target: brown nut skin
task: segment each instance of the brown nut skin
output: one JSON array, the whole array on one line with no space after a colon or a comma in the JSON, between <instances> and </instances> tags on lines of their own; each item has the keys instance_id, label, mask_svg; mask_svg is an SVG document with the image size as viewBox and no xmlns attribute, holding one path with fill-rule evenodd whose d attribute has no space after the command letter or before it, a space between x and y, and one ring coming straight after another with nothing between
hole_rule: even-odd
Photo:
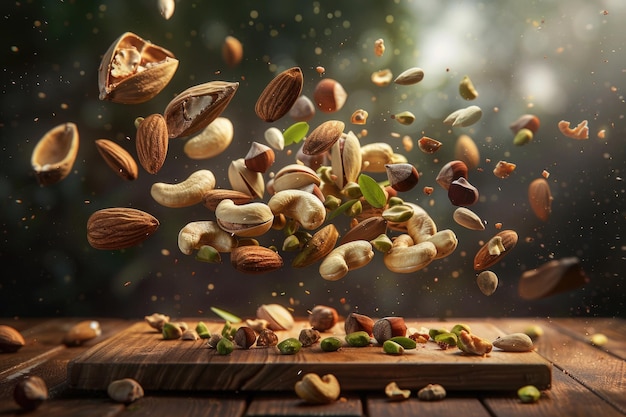
<instances>
[{"instance_id":1,"label":"brown nut skin","mask_svg":"<svg viewBox=\"0 0 626 417\"><path fill-rule=\"evenodd\" d=\"M257 337L255 332L251 327L243 326L238 328L235 334L234 338L234 342L239 346L245 349L249 349L255 342Z\"/></svg>"},{"instance_id":2,"label":"brown nut skin","mask_svg":"<svg viewBox=\"0 0 626 417\"><path fill-rule=\"evenodd\" d=\"M344 323L345 333L348 334L353 333L359 331L365 331L368 335L373 336L372 329L373 331L374 320L368 316L353 312L346 318Z\"/></svg>"},{"instance_id":3,"label":"brown nut skin","mask_svg":"<svg viewBox=\"0 0 626 417\"><path fill-rule=\"evenodd\" d=\"M323 332L328 330L335 326L338 321L338 314L335 308L322 305L318 305L313 308L309 317L309 322L313 329Z\"/></svg>"},{"instance_id":4,"label":"brown nut skin","mask_svg":"<svg viewBox=\"0 0 626 417\"><path fill-rule=\"evenodd\" d=\"M479 198L479 193L477 189L464 178L460 177L451 183L448 189L448 197L451 203L456 206L467 206L475 204Z\"/></svg>"},{"instance_id":5,"label":"brown nut skin","mask_svg":"<svg viewBox=\"0 0 626 417\"><path fill-rule=\"evenodd\" d=\"M273 330L269 329L262 329L257 339L256 343L258 347L270 347L278 345L278 337Z\"/></svg>"},{"instance_id":6,"label":"brown nut skin","mask_svg":"<svg viewBox=\"0 0 626 417\"><path fill-rule=\"evenodd\" d=\"M512 230L503 230L494 236L490 241L495 238L499 237L505 250L493 255L489 253L489 242L485 243L477 253L474 259L474 267L475 271L481 271L486 269L497 263L505 256L516 246L518 239L518 234Z\"/></svg>"},{"instance_id":7,"label":"brown nut skin","mask_svg":"<svg viewBox=\"0 0 626 417\"><path fill-rule=\"evenodd\" d=\"M325 113L333 113L340 110L346 102L347 94L342 85L334 79L324 78L316 86L314 93L314 102L321 111Z\"/></svg>"},{"instance_id":8,"label":"brown nut skin","mask_svg":"<svg viewBox=\"0 0 626 417\"><path fill-rule=\"evenodd\" d=\"M404 318L400 317L387 317L378 320L374 323L372 331L374 337L379 344L383 344L387 340L393 337L400 336L405 336L407 331L407 327L405 323Z\"/></svg>"},{"instance_id":9,"label":"brown nut skin","mask_svg":"<svg viewBox=\"0 0 626 417\"><path fill-rule=\"evenodd\" d=\"M15 386L13 393L13 397L16 403L23 409L27 411L33 411L49 398L48 388L44 380L37 376L30 376L19 381Z\"/></svg>"},{"instance_id":10,"label":"brown nut skin","mask_svg":"<svg viewBox=\"0 0 626 417\"><path fill-rule=\"evenodd\" d=\"M445 164L441 169L436 178L436 182L445 189L448 190L452 182L462 177L467 179L468 175L468 168L465 162L458 160L454 160Z\"/></svg>"}]
</instances>

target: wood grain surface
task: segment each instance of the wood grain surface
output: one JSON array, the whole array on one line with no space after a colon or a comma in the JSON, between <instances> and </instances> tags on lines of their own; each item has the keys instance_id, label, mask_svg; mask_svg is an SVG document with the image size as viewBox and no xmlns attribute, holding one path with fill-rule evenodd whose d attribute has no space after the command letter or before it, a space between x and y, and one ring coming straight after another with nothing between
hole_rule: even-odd
<instances>
[{"instance_id":1,"label":"wood grain surface","mask_svg":"<svg viewBox=\"0 0 626 417\"><path fill-rule=\"evenodd\" d=\"M312 372L320 374L334 373L344 390L384 390L385 385L392 380L409 389L418 389L429 383L440 383L450 391L509 390L531 383L541 389L549 389L551 382L551 364L535 352L511 353L494 350L485 357L465 355L457 349L442 350L434 343L419 344L416 350L408 350L401 356L386 355L380 345L358 348L345 346L336 352L323 352L318 344L302 350L295 355L282 355L276 347L268 348L236 349L232 354L224 356L206 347L205 341L163 340L161 334L153 330L144 322L138 322L127 329L83 353L69 363L68 376L70 386L75 388L102 390L113 380L128 377L138 380L146 390L225 391L272 391L291 390L304 373ZM473 333L488 340L494 340L505 333L492 324L482 322L468 322ZM280 340L290 337L297 337L301 329L309 326L307 322L299 320L291 331L277 332ZM407 321L408 327L452 327L455 323L425 322L421 323ZM344 338L342 322L328 332L322 333L322 337L333 335ZM223 323L207 323L212 332L220 332ZM196 322L187 319L189 326L195 326Z\"/></svg>"}]
</instances>

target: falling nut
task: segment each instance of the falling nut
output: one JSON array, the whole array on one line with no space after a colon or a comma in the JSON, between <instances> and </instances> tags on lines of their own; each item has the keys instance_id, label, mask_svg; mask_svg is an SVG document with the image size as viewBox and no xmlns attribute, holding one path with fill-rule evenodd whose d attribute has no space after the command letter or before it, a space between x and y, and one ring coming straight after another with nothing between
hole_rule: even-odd
<instances>
[{"instance_id":1,"label":"falling nut","mask_svg":"<svg viewBox=\"0 0 626 417\"><path fill-rule=\"evenodd\" d=\"M165 120L161 114L153 114L148 116L140 122L137 129L136 142L137 157L143 168L150 174L156 174L164 164L167 154L169 142L167 128Z\"/></svg>"},{"instance_id":2,"label":"falling nut","mask_svg":"<svg viewBox=\"0 0 626 417\"><path fill-rule=\"evenodd\" d=\"M153 199L162 206L173 208L188 207L200 203L204 195L215 187L215 177L211 171L202 169L194 172L185 180L179 183L174 184L170 184L159 182L152 185L150 192Z\"/></svg>"},{"instance_id":3,"label":"falling nut","mask_svg":"<svg viewBox=\"0 0 626 417\"><path fill-rule=\"evenodd\" d=\"M257 318L266 320L268 323L268 328L275 331L280 330L290 330L294 325L294 319L291 313L286 308L279 304L264 304L259 306L256 312Z\"/></svg>"},{"instance_id":4,"label":"falling nut","mask_svg":"<svg viewBox=\"0 0 626 417\"><path fill-rule=\"evenodd\" d=\"M79 143L79 136L77 126L73 123L68 122L57 126L45 133L43 137L39 140L33 151L31 158L31 165L40 184L46 186L54 184L62 180L68 176L72 169L78 153Z\"/></svg>"},{"instance_id":5,"label":"falling nut","mask_svg":"<svg viewBox=\"0 0 626 417\"><path fill-rule=\"evenodd\" d=\"M281 268L284 263L282 257L276 252L268 248L261 246L241 246L234 248L231 252L231 263L235 269L241 272L253 274L261 274L275 271Z\"/></svg>"},{"instance_id":6,"label":"falling nut","mask_svg":"<svg viewBox=\"0 0 626 417\"><path fill-rule=\"evenodd\" d=\"M217 222L220 227L227 232L243 237L252 237L261 236L271 229L274 217L272 211L269 206L264 203L254 202L241 205L236 205L232 200L226 199L219 203L215 211Z\"/></svg>"},{"instance_id":7,"label":"falling nut","mask_svg":"<svg viewBox=\"0 0 626 417\"><path fill-rule=\"evenodd\" d=\"M63 343L67 346L77 346L81 345L85 342L101 335L102 332L98 321L86 320L87 321L82 321L76 324L68 331L66 333L63 338Z\"/></svg>"},{"instance_id":8,"label":"falling nut","mask_svg":"<svg viewBox=\"0 0 626 417\"><path fill-rule=\"evenodd\" d=\"M183 149L186 155L192 159L207 159L219 155L229 147L234 137L234 127L229 118L219 116L206 126L206 127L186 141Z\"/></svg>"},{"instance_id":9,"label":"falling nut","mask_svg":"<svg viewBox=\"0 0 626 417\"><path fill-rule=\"evenodd\" d=\"M316 86L314 92L314 101L318 108L325 113L333 113L339 111L345 104L348 95L342 85L336 80L328 78L321 79Z\"/></svg>"},{"instance_id":10,"label":"falling nut","mask_svg":"<svg viewBox=\"0 0 626 417\"><path fill-rule=\"evenodd\" d=\"M505 256L514 248L518 240L518 236L516 232L512 230L505 230L500 232L482 246L475 256L474 261L474 268L477 272L488 268L500 261ZM499 239L502 247L501 249L495 250L494 243L498 241L493 239Z\"/></svg>"},{"instance_id":11,"label":"falling nut","mask_svg":"<svg viewBox=\"0 0 626 417\"><path fill-rule=\"evenodd\" d=\"M245 166L252 171L257 172L264 173L274 164L275 158L275 154L271 147L256 142L252 142L250 149L244 159Z\"/></svg>"},{"instance_id":12,"label":"falling nut","mask_svg":"<svg viewBox=\"0 0 626 417\"><path fill-rule=\"evenodd\" d=\"M255 112L260 119L269 122L273 122L281 118L288 113L300 95L303 85L303 77L302 70L298 67L292 67L278 74L265 88L260 95L255 106Z\"/></svg>"},{"instance_id":13,"label":"falling nut","mask_svg":"<svg viewBox=\"0 0 626 417\"><path fill-rule=\"evenodd\" d=\"M131 154L118 144L108 139L99 139L94 142L98 150L98 151L108 166L120 177L130 181L135 180L138 176L138 166Z\"/></svg>"},{"instance_id":14,"label":"falling nut","mask_svg":"<svg viewBox=\"0 0 626 417\"><path fill-rule=\"evenodd\" d=\"M344 277L349 271L364 267L372 260L374 253L370 242L362 240L358 240L341 245L333 250L323 261L319 268L319 272L322 278L331 281L335 281Z\"/></svg>"},{"instance_id":15,"label":"falling nut","mask_svg":"<svg viewBox=\"0 0 626 417\"><path fill-rule=\"evenodd\" d=\"M273 195L268 202L268 205L274 215L282 214L297 221L304 228L308 230L313 230L322 225L326 217L326 209L320 199L314 195L305 191L293 189L294 190L282 190Z\"/></svg>"},{"instance_id":16,"label":"falling nut","mask_svg":"<svg viewBox=\"0 0 626 417\"><path fill-rule=\"evenodd\" d=\"M339 398L340 392L340 386L338 381L334 375L328 374L321 377L318 375L313 373L309 373L304 375L302 379L295 384L295 390L297 395L303 400L308 403L317 404L326 404L334 402Z\"/></svg>"},{"instance_id":17,"label":"falling nut","mask_svg":"<svg viewBox=\"0 0 626 417\"><path fill-rule=\"evenodd\" d=\"M181 252L187 255L192 254L194 250L198 250L204 245L210 245L220 252L231 252L237 245L236 239L229 233L220 228L216 222L210 221L197 221L189 223L180 230L178 236L178 246Z\"/></svg>"}]
</instances>

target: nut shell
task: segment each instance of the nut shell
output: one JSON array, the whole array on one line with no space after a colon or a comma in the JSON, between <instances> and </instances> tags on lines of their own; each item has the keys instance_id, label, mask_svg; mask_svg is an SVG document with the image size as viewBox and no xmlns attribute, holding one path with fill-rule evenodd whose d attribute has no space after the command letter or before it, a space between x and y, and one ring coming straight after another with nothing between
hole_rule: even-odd
<instances>
[{"instance_id":1,"label":"nut shell","mask_svg":"<svg viewBox=\"0 0 626 417\"><path fill-rule=\"evenodd\" d=\"M62 180L68 176L72 169L78 153L79 143L79 135L77 126L73 123L65 123L55 127L44 134L35 147L31 157L31 165L40 184L46 186L54 184Z\"/></svg>"},{"instance_id":2,"label":"nut shell","mask_svg":"<svg viewBox=\"0 0 626 417\"><path fill-rule=\"evenodd\" d=\"M291 313L284 307L278 304L264 304L259 306L256 313L257 318L266 320L268 323L268 328L273 331L284 330L290 330L294 325L294 319Z\"/></svg>"}]
</instances>

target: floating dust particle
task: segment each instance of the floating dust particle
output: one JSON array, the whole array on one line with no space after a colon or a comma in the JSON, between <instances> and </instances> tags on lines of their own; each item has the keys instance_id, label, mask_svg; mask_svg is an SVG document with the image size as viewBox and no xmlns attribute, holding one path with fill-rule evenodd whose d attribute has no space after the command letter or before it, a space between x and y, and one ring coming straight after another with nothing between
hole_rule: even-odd
<instances>
[{"instance_id":1,"label":"floating dust particle","mask_svg":"<svg viewBox=\"0 0 626 417\"><path fill-rule=\"evenodd\" d=\"M598 130L597 137L600 139L605 139L606 137L606 131L607 130L603 129L599 131Z\"/></svg>"},{"instance_id":2,"label":"floating dust particle","mask_svg":"<svg viewBox=\"0 0 626 417\"><path fill-rule=\"evenodd\" d=\"M460 277L460 272L458 271L454 271L451 273L451 277L455 279Z\"/></svg>"},{"instance_id":3,"label":"floating dust particle","mask_svg":"<svg viewBox=\"0 0 626 417\"><path fill-rule=\"evenodd\" d=\"M67 110L69 107L70 106L66 103L61 103L60 108L63 110Z\"/></svg>"},{"instance_id":4,"label":"floating dust particle","mask_svg":"<svg viewBox=\"0 0 626 417\"><path fill-rule=\"evenodd\" d=\"M299 287L304 287L304 284L301 280L298 284Z\"/></svg>"},{"instance_id":5,"label":"floating dust particle","mask_svg":"<svg viewBox=\"0 0 626 417\"><path fill-rule=\"evenodd\" d=\"M499 230L500 229L502 228L503 224L500 222L498 222L494 224L494 227Z\"/></svg>"},{"instance_id":6,"label":"floating dust particle","mask_svg":"<svg viewBox=\"0 0 626 417\"><path fill-rule=\"evenodd\" d=\"M215 285L213 283L209 283L207 286L207 288L210 292L211 291L215 289Z\"/></svg>"},{"instance_id":7,"label":"floating dust particle","mask_svg":"<svg viewBox=\"0 0 626 417\"><path fill-rule=\"evenodd\" d=\"M152 295L150 298L150 299L152 302L156 302L158 299L159 298L155 295Z\"/></svg>"},{"instance_id":8,"label":"floating dust particle","mask_svg":"<svg viewBox=\"0 0 626 417\"><path fill-rule=\"evenodd\" d=\"M124 283L123 286L126 287L127 287L131 285L131 281L128 281Z\"/></svg>"},{"instance_id":9,"label":"floating dust particle","mask_svg":"<svg viewBox=\"0 0 626 417\"><path fill-rule=\"evenodd\" d=\"M547 179L548 177L549 179L550 174L547 170L543 170L542 173L543 178Z\"/></svg>"},{"instance_id":10,"label":"floating dust particle","mask_svg":"<svg viewBox=\"0 0 626 417\"><path fill-rule=\"evenodd\" d=\"M39 92L38 94L38 98L43 99L47 98L46 97L46 93L42 92Z\"/></svg>"}]
</instances>

